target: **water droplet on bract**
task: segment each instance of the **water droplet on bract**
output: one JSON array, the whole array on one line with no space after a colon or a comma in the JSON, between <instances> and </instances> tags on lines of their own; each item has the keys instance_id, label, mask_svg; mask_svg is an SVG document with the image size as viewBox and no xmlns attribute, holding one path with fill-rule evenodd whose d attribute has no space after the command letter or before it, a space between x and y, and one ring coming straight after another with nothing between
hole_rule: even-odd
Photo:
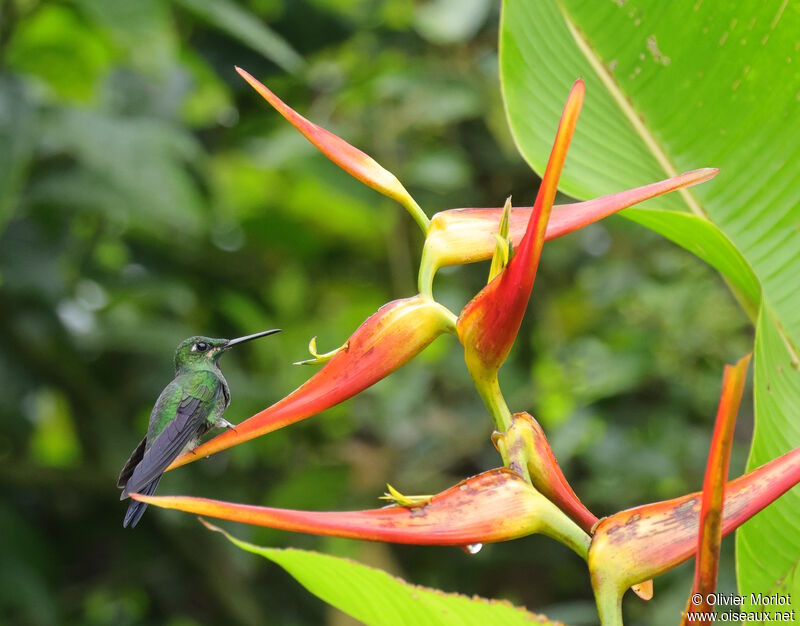
<instances>
[{"instance_id":1,"label":"water droplet on bract","mask_svg":"<svg viewBox=\"0 0 800 626\"><path fill-rule=\"evenodd\" d=\"M476 543L472 544L468 544L460 547L468 554L473 555L477 554L482 549L483 545L482 543Z\"/></svg>"}]
</instances>

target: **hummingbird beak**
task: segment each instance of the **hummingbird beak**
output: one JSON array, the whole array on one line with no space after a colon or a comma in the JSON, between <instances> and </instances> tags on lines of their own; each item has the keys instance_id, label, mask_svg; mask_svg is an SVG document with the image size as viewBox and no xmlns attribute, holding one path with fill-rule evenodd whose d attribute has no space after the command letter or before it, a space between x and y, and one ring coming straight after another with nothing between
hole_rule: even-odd
<instances>
[{"instance_id":1,"label":"hummingbird beak","mask_svg":"<svg viewBox=\"0 0 800 626\"><path fill-rule=\"evenodd\" d=\"M236 345L242 344L258 338L263 337L281 332L281 329L273 329L265 331L233 339L229 341L221 350L226 350Z\"/></svg>"}]
</instances>

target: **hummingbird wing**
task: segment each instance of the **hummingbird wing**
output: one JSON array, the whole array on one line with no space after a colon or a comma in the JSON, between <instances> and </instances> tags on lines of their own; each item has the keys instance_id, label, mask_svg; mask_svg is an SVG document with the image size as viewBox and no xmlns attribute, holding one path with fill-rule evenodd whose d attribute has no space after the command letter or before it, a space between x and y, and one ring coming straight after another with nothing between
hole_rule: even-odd
<instances>
[{"instance_id":1,"label":"hummingbird wing","mask_svg":"<svg viewBox=\"0 0 800 626\"><path fill-rule=\"evenodd\" d=\"M174 418L168 421L153 439L149 437L142 457L128 479L121 496L122 500L130 493L140 492L163 473L166 469L181 453L188 443L205 428L207 418L217 402L222 398L222 386L214 373L209 371L203 371L179 376L170 385L174 388L162 396L172 396L177 402Z\"/></svg>"},{"instance_id":2,"label":"hummingbird wing","mask_svg":"<svg viewBox=\"0 0 800 626\"><path fill-rule=\"evenodd\" d=\"M124 488L126 485L136 467L141 461L145 452L147 440L146 436L131 454L129 458L126 462L120 473L117 484L117 488Z\"/></svg>"}]
</instances>

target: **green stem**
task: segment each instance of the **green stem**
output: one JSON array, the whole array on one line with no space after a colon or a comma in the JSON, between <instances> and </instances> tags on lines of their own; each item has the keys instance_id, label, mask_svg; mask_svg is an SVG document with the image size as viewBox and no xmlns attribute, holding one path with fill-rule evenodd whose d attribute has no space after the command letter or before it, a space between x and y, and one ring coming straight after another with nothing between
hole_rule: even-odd
<instances>
[{"instance_id":1,"label":"green stem","mask_svg":"<svg viewBox=\"0 0 800 626\"><path fill-rule=\"evenodd\" d=\"M438 268L434 255L429 244L429 240L426 239L422 252L418 280L418 288L420 293L432 298L433 281Z\"/></svg>"},{"instance_id":2,"label":"green stem","mask_svg":"<svg viewBox=\"0 0 800 626\"><path fill-rule=\"evenodd\" d=\"M406 191L406 194L398 199L401 203L408 211L420 227L424 235L427 234L430 223L429 219L425 213L415 200Z\"/></svg>"},{"instance_id":3,"label":"green stem","mask_svg":"<svg viewBox=\"0 0 800 626\"><path fill-rule=\"evenodd\" d=\"M511 414L500 388L496 372L488 372L479 368L471 368L468 361L467 366L477 389L495 423L495 428L498 433L505 434L510 428L513 422ZM504 465L517 473L527 482L533 485L528 466L528 452L523 441L520 440L504 446L501 451L501 455Z\"/></svg>"},{"instance_id":4,"label":"green stem","mask_svg":"<svg viewBox=\"0 0 800 626\"><path fill-rule=\"evenodd\" d=\"M623 596L613 586L602 581L598 581L593 577L592 583L594 588L596 604L601 626L624 626L623 622L621 602Z\"/></svg>"},{"instance_id":5,"label":"green stem","mask_svg":"<svg viewBox=\"0 0 800 626\"><path fill-rule=\"evenodd\" d=\"M459 318L455 314L442 304L437 302L429 295L422 293L419 296L430 300L438 306L442 314L444 321L444 331L450 334L457 336L457 329L456 325Z\"/></svg>"},{"instance_id":6,"label":"green stem","mask_svg":"<svg viewBox=\"0 0 800 626\"><path fill-rule=\"evenodd\" d=\"M542 495L543 506L540 515L542 522L542 533L558 541L571 549L584 560L588 560L588 551L592 539L574 522L552 502Z\"/></svg>"},{"instance_id":7,"label":"green stem","mask_svg":"<svg viewBox=\"0 0 800 626\"><path fill-rule=\"evenodd\" d=\"M477 389L482 398L494 421L496 429L501 432L506 432L512 423L510 411L504 399L499 383L496 372L492 373L482 372L473 372L468 365Z\"/></svg>"}]
</instances>

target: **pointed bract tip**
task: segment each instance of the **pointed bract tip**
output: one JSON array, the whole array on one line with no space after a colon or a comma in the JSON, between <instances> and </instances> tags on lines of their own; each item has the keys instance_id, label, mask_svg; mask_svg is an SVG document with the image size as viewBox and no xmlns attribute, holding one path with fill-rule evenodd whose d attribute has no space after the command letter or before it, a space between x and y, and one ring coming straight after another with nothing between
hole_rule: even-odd
<instances>
[{"instance_id":1,"label":"pointed bract tip","mask_svg":"<svg viewBox=\"0 0 800 626\"><path fill-rule=\"evenodd\" d=\"M249 72L238 66L234 66L237 73L254 88L258 90L257 81Z\"/></svg>"},{"instance_id":2,"label":"pointed bract tip","mask_svg":"<svg viewBox=\"0 0 800 626\"><path fill-rule=\"evenodd\" d=\"M585 96L585 84L581 81L576 81L572 86L569 93L563 110L562 119L566 118L568 113L573 111L577 114L582 107ZM569 133L570 138L574 128Z\"/></svg>"},{"instance_id":3,"label":"pointed bract tip","mask_svg":"<svg viewBox=\"0 0 800 626\"><path fill-rule=\"evenodd\" d=\"M282 101L267 87L247 71L235 65L236 72L260 95L272 106L294 125L296 124L291 117L299 115ZM305 118L299 117L307 124L309 123Z\"/></svg>"},{"instance_id":4,"label":"pointed bract tip","mask_svg":"<svg viewBox=\"0 0 800 626\"><path fill-rule=\"evenodd\" d=\"M719 168L708 167L706 168L700 168L686 172L683 176L695 178L697 183L707 181L715 177L720 172Z\"/></svg>"},{"instance_id":5,"label":"pointed bract tip","mask_svg":"<svg viewBox=\"0 0 800 626\"><path fill-rule=\"evenodd\" d=\"M580 79L573 83L568 94L562 113L562 120L569 117L570 112L578 113L582 107L586 91L584 82ZM569 134L571 136L572 132L571 130Z\"/></svg>"}]
</instances>

